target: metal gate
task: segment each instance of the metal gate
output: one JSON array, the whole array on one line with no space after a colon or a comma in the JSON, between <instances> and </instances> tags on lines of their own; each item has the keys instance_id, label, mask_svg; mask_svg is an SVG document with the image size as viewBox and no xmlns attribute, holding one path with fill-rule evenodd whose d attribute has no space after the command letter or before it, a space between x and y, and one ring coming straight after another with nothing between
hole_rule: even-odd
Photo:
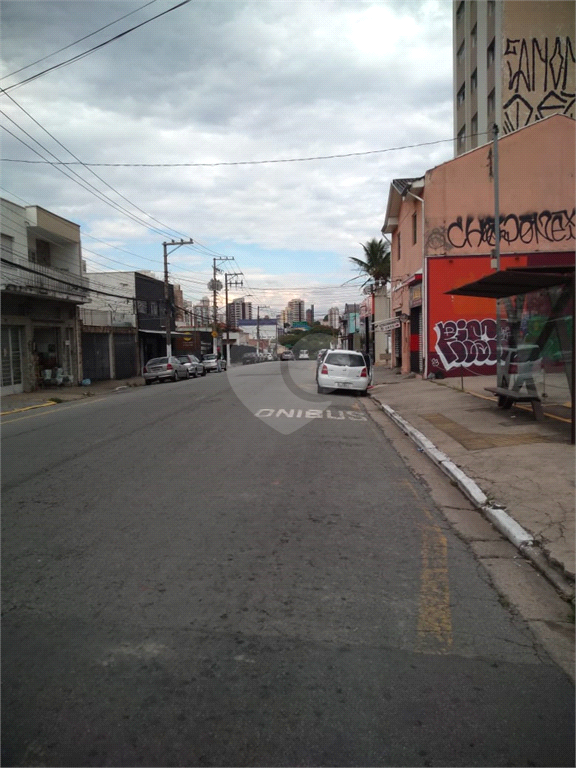
<instances>
[{"instance_id":1,"label":"metal gate","mask_svg":"<svg viewBox=\"0 0 576 768\"><path fill-rule=\"evenodd\" d=\"M2 378L2 390L3 394L17 394L23 392L22 360L21 349L22 330L21 326L2 326L1 331Z\"/></svg>"},{"instance_id":2,"label":"metal gate","mask_svg":"<svg viewBox=\"0 0 576 768\"><path fill-rule=\"evenodd\" d=\"M83 373L83 378L94 380L103 380L110 379L109 338L108 334L90 333L83 332L82 337Z\"/></svg>"},{"instance_id":3,"label":"metal gate","mask_svg":"<svg viewBox=\"0 0 576 768\"><path fill-rule=\"evenodd\" d=\"M128 378L138 375L137 367L136 348L136 337L132 334L114 334L114 347L115 379Z\"/></svg>"}]
</instances>

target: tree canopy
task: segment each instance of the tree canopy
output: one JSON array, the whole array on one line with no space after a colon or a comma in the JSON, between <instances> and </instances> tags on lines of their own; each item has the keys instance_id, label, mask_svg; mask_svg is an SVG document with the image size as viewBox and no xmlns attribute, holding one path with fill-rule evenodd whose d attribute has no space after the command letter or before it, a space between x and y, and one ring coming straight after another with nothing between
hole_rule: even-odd
<instances>
[{"instance_id":1,"label":"tree canopy","mask_svg":"<svg viewBox=\"0 0 576 768\"><path fill-rule=\"evenodd\" d=\"M361 245L364 251L365 259L353 257L349 257L351 262L356 265L360 273L368 277L364 284L372 280L377 281L388 282L390 278L390 249L389 244L382 239L374 238Z\"/></svg>"}]
</instances>

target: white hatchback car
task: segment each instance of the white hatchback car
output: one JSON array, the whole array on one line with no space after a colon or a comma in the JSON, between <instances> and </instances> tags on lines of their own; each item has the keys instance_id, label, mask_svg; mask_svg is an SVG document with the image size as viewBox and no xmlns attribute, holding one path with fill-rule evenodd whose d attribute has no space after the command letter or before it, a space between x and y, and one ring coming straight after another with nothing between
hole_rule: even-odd
<instances>
[{"instance_id":1,"label":"white hatchback car","mask_svg":"<svg viewBox=\"0 0 576 768\"><path fill-rule=\"evenodd\" d=\"M372 379L371 367L367 361L363 353L349 350L333 350L327 352L319 366L317 375L318 389L318 394L325 394L329 391L340 389L358 392L363 396L367 396L367 391Z\"/></svg>"}]
</instances>

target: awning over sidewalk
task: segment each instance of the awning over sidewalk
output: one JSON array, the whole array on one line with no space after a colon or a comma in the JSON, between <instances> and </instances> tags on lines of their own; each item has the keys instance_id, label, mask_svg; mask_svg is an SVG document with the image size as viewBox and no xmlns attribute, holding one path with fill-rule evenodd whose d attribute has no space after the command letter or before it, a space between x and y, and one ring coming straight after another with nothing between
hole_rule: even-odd
<instances>
[{"instance_id":1,"label":"awning over sidewalk","mask_svg":"<svg viewBox=\"0 0 576 768\"><path fill-rule=\"evenodd\" d=\"M557 286L570 285L575 267L563 266L558 268L548 267L528 267L512 268L495 272L476 281L445 292L449 295L462 295L497 299L527 293Z\"/></svg>"}]
</instances>

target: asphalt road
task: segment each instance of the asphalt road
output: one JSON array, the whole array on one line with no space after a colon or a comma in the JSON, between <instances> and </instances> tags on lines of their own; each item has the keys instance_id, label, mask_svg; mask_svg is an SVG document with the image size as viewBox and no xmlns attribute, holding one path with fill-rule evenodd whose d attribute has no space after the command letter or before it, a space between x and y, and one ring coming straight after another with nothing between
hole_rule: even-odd
<instances>
[{"instance_id":1,"label":"asphalt road","mask_svg":"<svg viewBox=\"0 0 576 768\"><path fill-rule=\"evenodd\" d=\"M316 395L312 361L240 367L201 379L135 389L3 419L3 625L3 766L574 766L574 689L566 675L550 660L521 619L502 604L476 560L364 410L361 397Z\"/></svg>"}]
</instances>

